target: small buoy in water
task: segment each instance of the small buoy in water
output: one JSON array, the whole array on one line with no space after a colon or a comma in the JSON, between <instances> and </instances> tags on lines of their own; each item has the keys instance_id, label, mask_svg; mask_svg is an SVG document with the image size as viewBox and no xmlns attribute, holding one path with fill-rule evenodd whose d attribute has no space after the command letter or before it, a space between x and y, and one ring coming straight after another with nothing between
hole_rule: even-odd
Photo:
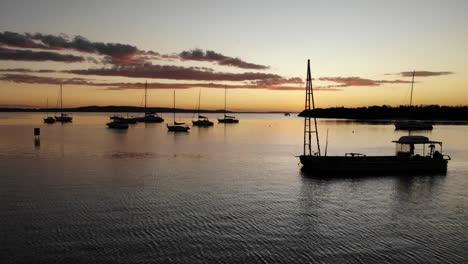
<instances>
[{"instance_id":1,"label":"small buoy in water","mask_svg":"<svg viewBox=\"0 0 468 264\"><path fill-rule=\"evenodd\" d=\"M354 131L351 132L354 133Z\"/></svg>"}]
</instances>

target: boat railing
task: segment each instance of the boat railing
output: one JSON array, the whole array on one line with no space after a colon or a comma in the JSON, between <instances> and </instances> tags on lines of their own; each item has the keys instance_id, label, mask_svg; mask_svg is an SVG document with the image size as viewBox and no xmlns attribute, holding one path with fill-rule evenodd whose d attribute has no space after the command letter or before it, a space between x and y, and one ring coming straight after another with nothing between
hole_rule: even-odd
<instances>
[{"instance_id":1,"label":"boat railing","mask_svg":"<svg viewBox=\"0 0 468 264\"><path fill-rule=\"evenodd\" d=\"M445 160L451 160L451 157L448 155L444 155L446 154L442 155L442 158Z\"/></svg>"},{"instance_id":2,"label":"boat railing","mask_svg":"<svg viewBox=\"0 0 468 264\"><path fill-rule=\"evenodd\" d=\"M360 157L367 156L365 154L357 153L345 153L345 156L349 156L354 157L355 156Z\"/></svg>"}]
</instances>

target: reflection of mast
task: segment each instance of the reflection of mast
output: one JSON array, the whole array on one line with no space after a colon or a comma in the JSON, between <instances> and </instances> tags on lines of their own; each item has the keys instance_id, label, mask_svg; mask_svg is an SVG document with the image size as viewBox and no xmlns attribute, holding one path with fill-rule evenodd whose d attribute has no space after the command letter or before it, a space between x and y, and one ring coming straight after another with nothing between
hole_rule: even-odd
<instances>
[{"instance_id":1,"label":"reflection of mast","mask_svg":"<svg viewBox=\"0 0 468 264\"><path fill-rule=\"evenodd\" d=\"M321 155L318 132L317 121L314 113L314 131L312 127L310 114L312 114L310 110L315 110L314 96L313 93L312 80L310 70L310 60L308 60L307 71L306 95L305 102L305 109L304 114L305 112L304 127L304 145L303 147L304 155L312 155L312 133L316 133L317 152L318 156L322 156Z\"/></svg>"}]
</instances>

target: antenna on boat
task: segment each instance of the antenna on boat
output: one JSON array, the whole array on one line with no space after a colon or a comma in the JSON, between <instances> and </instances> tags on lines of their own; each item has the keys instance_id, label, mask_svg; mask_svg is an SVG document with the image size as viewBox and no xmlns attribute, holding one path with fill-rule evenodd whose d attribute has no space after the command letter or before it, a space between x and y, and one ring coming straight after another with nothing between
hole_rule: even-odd
<instances>
[{"instance_id":1,"label":"antenna on boat","mask_svg":"<svg viewBox=\"0 0 468 264\"><path fill-rule=\"evenodd\" d=\"M308 60L307 65L307 74L306 91L305 106L304 133L304 144L303 148L304 152L304 155L312 155L312 133L315 133L316 137L317 149L316 155L321 156L318 132L317 121L314 113L314 128L312 128L311 120L310 113L311 115L311 110L315 110L315 105L313 91L311 74L310 69L310 60Z\"/></svg>"},{"instance_id":2,"label":"antenna on boat","mask_svg":"<svg viewBox=\"0 0 468 264\"><path fill-rule=\"evenodd\" d=\"M328 142L329 129L327 127L326 141L325 152L324 156L327 156Z\"/></svg>"}]
</instances>

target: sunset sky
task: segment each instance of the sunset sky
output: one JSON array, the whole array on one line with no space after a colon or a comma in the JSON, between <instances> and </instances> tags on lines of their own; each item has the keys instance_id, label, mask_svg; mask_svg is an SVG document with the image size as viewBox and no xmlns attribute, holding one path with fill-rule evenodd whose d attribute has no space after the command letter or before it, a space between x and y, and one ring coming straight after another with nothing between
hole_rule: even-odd
<instances>
[{"instance_id":1,"label":"sunset sky","mask_svg":"<svg viewBox=\"0 0 468 264\"><path fill-rule=\"evenodd\" d=\"M19 1L1 0L0 8L0 107L44 107L47 98L50 106L56 106L59 84L63 83L65 107L96 105L123 105L142 106L144 83L148 82L148 105L152 107L172 107L172 90L176 89L178 108L196 108L200 88L202 88L202 109L224 109L224 87L228 87L228 109L234 111L301 111L304 107L304 93L307 59L311 59L311 67L317 107L345 106L350 107L374 105L408 105L412 71L415 69L414 104L468 105L468 18L468 0L377 1L373 0L283 1L145 1L87 1Z\"/></svg>"}]
</instances>

